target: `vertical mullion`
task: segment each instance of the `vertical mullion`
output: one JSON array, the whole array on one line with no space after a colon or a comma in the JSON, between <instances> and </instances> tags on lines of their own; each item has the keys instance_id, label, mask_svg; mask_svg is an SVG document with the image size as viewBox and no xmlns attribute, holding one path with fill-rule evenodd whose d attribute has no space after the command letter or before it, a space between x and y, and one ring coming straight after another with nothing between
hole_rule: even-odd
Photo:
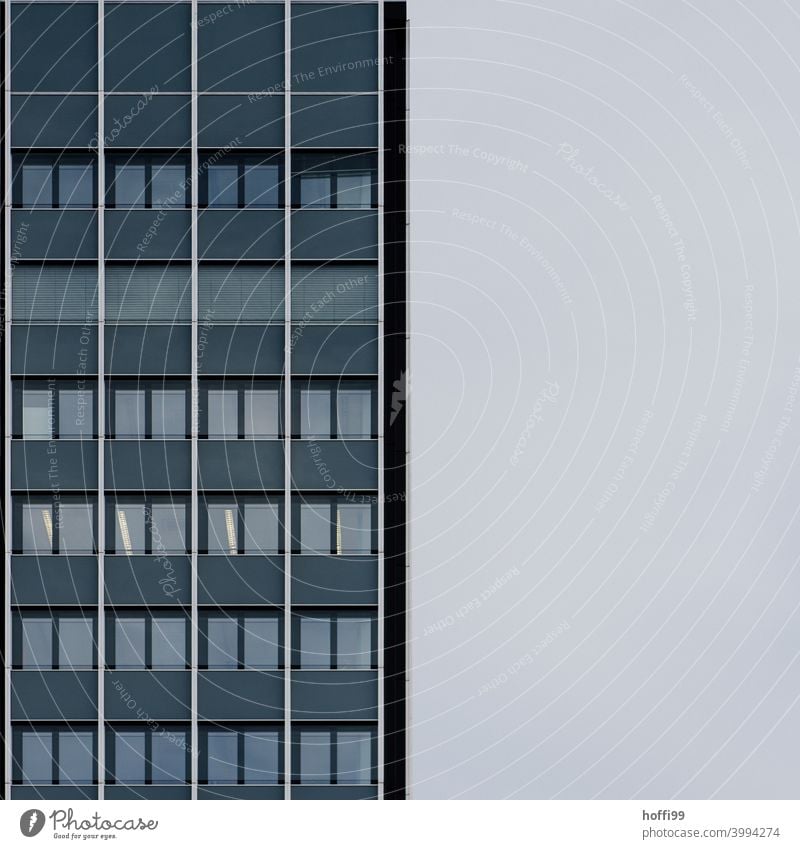
<instances>
[{"instance_id":1,"label":"vertical mullion","mask_svg":"<svg viewBox=\"0 0 800 849\"><path fill-rule=\"evenodd\" d=\"M197 706L198 684L198 470L198 364L197 360L198 348L198 177L198 81L197 70L198 48L198 0L192 0L191 5L191 233L191 362L192 366L191 381L192 414L191 419L191 748L191 799L197 799L198 775L198 711Z\"/></svg>"},{"instance_id":2,"label":"vertical mullion","mask_svg":"<svg viewBox=\"0 0 800 849\"><path fill-rule=\"evenodd\" d=\"M6 423L3 448L4 464L4 514L5 522L4 587L4 738L7 742L4 755L5 800L11 799L12 766L11 687L11 550L9 527L13 527L10 472L11 447L9 422L11 413L11 319L12 308L11 261L11 207L10 96L11 71L10 42L11 4L7 1L4 5L4 71L5 87L3 108L4 112L4 155L6 182L4 189L4 243L5 249L3 283L5 290L4 339L4 419Z\"/></svg>"},{"instance_id":3,"label":"vertical mullion","mask_svg":"<svg viewBox=\"0 0 800 849\"><path fill-rule=\"evenodd\" d=\"M104 338L105 330L105 253L104 247L105 199L104 90L104 0L98 0L97 74L98 98L97 194L97 230L98 234L97 263L98 285L97 312L97 391L98 467L96 520L97 524L98 600L97 652L98 662L98 721L97 742L98 800L104 799L106 754L105 749L106 736L104 732L105 718L105 622L104 605L105 541L106 527L104 454L105 450L105 390Z\"/></svg>"},{"instance_id":4,"label":"vertical mullion","mask_svg":"<svg viewBox=\"0 0 800 849\"><path fill-rule=\"evenodd\" d=\"M384 534L385 486L384 413L385 374L384 351L384 112L384 0L379 0L378 7L377 57L378 61L378 153L377 157L378 227L378 402L377 428L378 444L378 615L378 670L377 674L378 704L377 762L378 798L382 798L384 783L384 582L385 556Z\"/></svg>"},{"instance_id":5,"label":"vertical mullion","mask_svg":"<svg viewBox=\"0 0 800 849\"><path fill-rule=\"evenodd\" d=\"M284 7L284 236L284 462L285 481L284 490L284 669L284 799L291 799L291 676L291 565L292 561L291 540L292 513L291 504L291 451L292 447L291 402L291 183L292 175L291 146L291 0L285 0Z\"/></svg>"}]
</instances>

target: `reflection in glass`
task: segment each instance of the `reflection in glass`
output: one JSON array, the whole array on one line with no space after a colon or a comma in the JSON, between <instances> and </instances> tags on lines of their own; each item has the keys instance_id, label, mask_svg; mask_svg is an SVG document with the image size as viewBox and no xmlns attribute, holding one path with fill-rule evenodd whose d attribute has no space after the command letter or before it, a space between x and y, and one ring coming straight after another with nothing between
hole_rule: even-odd
<instances>
[{"instance_id":1,"label":"reflection in glass","mask_svg":"<svg viewBox=\"0 0 800 849\"><path fill-rule=\"evenodd\" d=\"M52 738L51 733L31 731L22 733L22 783L27 784L53 784Z\"/></svg>"},{"instance_id":2,"label":"reflection in glass","mask_svg":"<svg viewBox=\"0 0 800 849\"><path fill-rule=\"evenodd\" d=\"M186 396L183 389L175 390L152 390L152 437L186 437Z\"/></svg>"},{"instance_id":3,"label":"reflection in glass","mask_svg":"<svg viewBox=\"0 0 800 849\"><path fill-rule=\"evenodd\" d=\"M78 390L60 390L58 395L59 401L59 438L84 438L91 439L93 435L93 391L89 389L80 389Z\"/></svg>"},{"instance_id":4,"label":"reflection in glass","mask_svg":"<svg viewBox=\"0 0 800 849\"><path fill-rule=\"evenodd\" d=\"M303 389L300 393L300 434L302 438L310 438L329 439L331 434L330 399L330 391L326 389Z\"/></svg>"},{"instance_id":5,"label":"reflection in glass","mask_svg":"<svg viewBox=\"0 0 800 849\"><path fill-rule=\"evenodd\" d=\"M50 504L23 504L22 509L22 553L41 553L48 554L53 553L53 519L52 508Z\"/></svg>"},{"instance_id":6,"label":"reflection in glass","mask_svg":"<svg viewBox=\"0 0 800 849\"><path fill-rule=\"evenodd\" d=\"M91 784L93 780L94 755L93 750L93 736L91 732L61 731L58 735L59 750L58 761L59 784Z\"/></svg>"},{"instance_id":7,"label":"reflection in glass","mask_svg":"<svg viewBox=\"0 0 800 849\"><path fill-rule=\"evenodd\" d=\"M132 784L145 784L145 732L139 731L117 731L115 737L115 779L117 783Z\"/></svg>"},{"instance_id":8,"label":"reflection in glass","mask_svg":"<svg viewBox=\"0 0 800 849\"><path fill-rule=\"evenodd\" d=\"M153 164L152 169L151 189L152 195L152 205L153 209L164 207L169 208L173 207L180 208L185 207L186 201L186 167L182 164L169 164L157 165Z\"/></svg>"},{"instance_id":9,"label":"reflection in glass","mask_svg":"<svg viewBox=\"0 0 800 849\"><path fill-rule=\"evenodd\" d=\"M52 393L48 390L23 390L22 396L23 400L22 419L22 434L25 439L50 439L52 435L52 414L51 409Z\"/></svg>"},{"instance_id":10,"label":"reflection in glass","mask_svg":"<svg viewBox=\"0 0 800 849\"><path fill-rule=\"evenodd\" d=\"M22 665L23 669L52 668L53 663L52 640L52 621L48 618L36 617L38 618L23 618L21 632L22 647L21 656Z\"/></svg>"},{"instance_id":11,"label":"reflection in glass","mask_svg":"<svg viewBox=\"0 0 800 849\"><path fill-rule=\"evenodd\" d=\"M337 178L337 207L342 208L371 208L371 175L368 171L361 173L340 173Z\"/></svg>"},{"instance_id":12,"label":"reflection in glass","mask_svg":"<svg viewBox=\"0 0 800 849\"><path fill-rule=\"evenodd\" d=\"M186 551L186 505L181 503L172 503L160 504L154 503L149 511L151 540L151 549L152 553L169 552L182 553Z\"/></svg>"},{"instance_id":13,"label":"reflection in glass","mask_svg":"<svg viewBox=\"0 0 800 849\"><path fill-rule=\"evenodd\" d=\"M337 509L336 546L336 554L361 554L370 553L372 544L371 523L371 506L367 504L338 504Z\"/></svg>"},{"instance_id":14,"label":"reflection in glass","mask_svg":"<svg viewBox=\"0 0 800 849\"><path fill-rule=\"evenodd\" d=\"M209 617L207 625L207 662L208 668L222 668L235 669L238 665L238 626L236 620L225 617Z\"/></svg>"},{"instance_id":15,"label":"reflection in glass","mask_svg":"<svg viewBox=\"0 0 800 849\"><path fill-rule=\"evenodd\" d=\"M132 504L118 504L116 508L116 529L115 552L127 554L145 553L145 506L142 502Z\"/></svg>"},{"instance_id":16,"label":"reflection in glass","mask_svg":"<svg viewBox=\"0 0 800 849\"><path fill-rule=\"evenodd\" d=\"M115 654L114 661L116 668L133 669L145 669L145 622L144 618L123 617L115 620Z\"/></svg>"},{"instance_id":17,"label":"reflection in glass","mask_svg":"<svg viewBox=\"0 0 800 849\"><path fill-rule=\"evenodd\" d=\"M208 167L208 205L218 207L236 207L238 203L238 165L229 165L215 164Z\"/></svg>"},{"instance_id":18,"label":"reflection in glass","mask_svg":"<svg viewBox=\"0 0 800 849\"><path fill-rule=\"evenodd\" d=\"M93 178L93 165L86 163L80 164L61 163L59 167L59 195L58 202L60 207L92 207L94 203Z\"/></svg>"},{"instance_id":19,"label":"reflection in glass","mask_svg":"<svg viewBox=\"0 0 800 849\"><path fill-rule=\"evenodd\" d=\"M330 732L322 732L302 731L299 736L300 746L300 773L299 777L302 784L329 784L331 780L331 757Z\"/></svg>"},{"instance_id":20,"label":"reflection in glass","mask_svg":"<svg viewBox=\"0 0 800 849\"><path fill-rule=\"evenodd\" d=\"M168 735L165 731L158 732L154 731L152 735L152 784L181 784L186 782L186 759L185 732L170 731Z\"/></svg>"},{"instance_id":21,"label":"reflection in glass","mask_svg":"<svg viewBox=\"0 0 800 849\"><path fill-rule=\"evenodd\" d=\"M238 394L236 390L208 390L208 436L212 438L230 438L234 439L238 437Z\"/></svg>"},{"instance_id":22,"label":"reflection in glass","mask_svg":"<svg viewBox=\"0 0 800 849\"><path fill-rule=\"evenodd\" d=\"M115 166L114 186L115 207L145 208L145 164L119 164Z\"/></svg>"},{"instance_id":23,"label":"reflection in glass","mask_svg":"<svg viewBox=\"0 0 800 849\"><path fill-rule=\"evenodd\" d=\"M302 207L323 208L330 208L331 204L331 175L327 174L316 174L310 173L300 175L300 203Z\"/></svg>"},{"instance_id":24,"label":"reflection in glass","mask_svg":"<svg viewBox=\"0 0 800 849\"><path fill-rule=\"evenodd\" d=\"M207 736L208 758L208 784L237 784L238 772L238 735L234 732L209 731Z\"/></svg>"},{"instance_id":25,"label":"reflection in glass","mask_svg":"<svg viewBox=\"0 0 800 849\"><path fill-rule=\"evenodd\" d=\"M152 669L184 669L186 665L186 622L184 618L168 617L154 617L152 621Z\"/></svg>"},{"instance_id":26,"label":"reflection in glass","mask_svg":"<svg viewBox=\"0 0 800 849\"><path fill-rule=\"evenodd\" d=\"M92 620L85 617L60 617L58 622L59 668L90 669L94 666L94 634Z\"/></svg>"},{"instance_id":27,"label":"reflection in glass","mask_svg":"<svg viewBox=\"0 0 800 849\"><path fill-rule=\"evenodd\" d=\"M115 411L114 433L116 437L142 439L145 435L145 395L144 390L124 390L118 389L114 391Z\"/></svg>"},{"instance_id":28,"label":"reflection in glass","mask_svg":"<svg viewBox=\"0 0 800 849\"><path fill-rule=\"evenodd\" d=\"M279 392L276 388L275 390L245 390L245 436L249 438L277 438L279 434L280 411Z\"/></svg>"},{"instance_id":29,"label":"reflection in glass","mask_svg":"<svg viewBox=\"0 0 800 849\"><path fill-rule=\"evenodd\" d=\"M371 664L371 643L372 623L369 618L340 617L336 622L337 634L337 668L369 668Z\"/></svg>"},{"instance_id":30,"label":"reflection in glass","mask_svg":"<svg viewBox=\"0 0 800 849\"><path fill-rule=\"evenodd\" d=\"M245 205L260 207L277 207L279 202L279 169L278 165L260 164L245 167L244 174L244 181Z\"/></svg>"},{"instance_id":31,"label":"reflection in glass","mask_svg":"<svg viewBox=\"0 0 800 849\"><path fill-rule=\"evenodd\" d=\"M248 668L265 668L274 669L279 667L279 620L275 617L244 617L244 665Z\"/></svg>"},{"instance_id":32,"label":"reflection in glass","mask_svg":"<svg viewBox=\"0 0 800 849\"><path fill-rule=\"evenodd\" d=\"M52 207L52 166L48 164L37 164L29 163L22 166L22 202L24 207Z\"/></svg>"},{"instance_id":33,"label":"reflection in glass","mask_svg":"<svg viewBox=\"0 0 800 849\"><path fill-rule=\"evenodd\" d=\"M59 539L58 548L60 553L86 553L94 551L93 505L85 503L61 503L59 510Z\"/></svg>"},{"instance_id":34,"label":"reflection in glass","mask_svg":"<svg viewBox=\"0 0 800 849\"><path fill-rule=\"evenodd\" d=\"M277 784L279 780L279 735L277 731L263 732L246 732L244 736L244 784Z\"/></svg>"},{"instance_id":35,"label":"reflection in glass","mask_svg":"<svg viewBox=\"0 0 800 849\"><path fill-rule=\"evenodd\" d=\"M331 553L331 529L330 520L331 508L329 504L301 504L300 509L300 547L303 552Z\"/></svg>"},{"instance_id":36,"label":"reflection in glass","mask_svg":"<svg viewBox=\"0 0 800 849\"><path fill-rule=\"evenodd\" d=\"M331 669L331 623L329 618L313 618L309 616L303 616L300 621L300 667L306 669Z\"/></svg>"},{"instance_id":37,"label":"reflection in glass","mask_svg":"<svg viewBox=\"0 0 800 849\"><path fill-rule=\"evenodd\" d=\"M371 419L371 392L367 389L340 389L337 398L337 433L342 438L370 438L372 434Z\"/></svg>"},{"instance_id":38,"label":"reflection in glass","mask_svg":"<svg viewBox=\"0 0 800 849\"><path fill-rule=\"evenodd\" d=\"M238 510L236 505L208 505L207 511L208 521L208 545L207 550L211 553L225 553L233 555L238 554L238 535L237 531L238 519Z\"/></svg>"},{"instance_id":39,"label":"reflection in glass","mask_svg":"<svg viewBox=\"0 0 800 849\"><path fill-rule=\"evenodd\" d=\"M371 733L366 731L338 731L337 736L337 783L342 784L369 784L371 780Z\"/></svg>"},{"instance_id":40,"label":"reflection in glass","mask_svg":"<svg viewBox=\"0 0 800 849\"><path fill-rule=\"evenodd\" d=\"M245 504L244 509L245 531L245 553L277 553L280 547L279 542L279 517L278 504Z\"/></svg>"}]
</instances>

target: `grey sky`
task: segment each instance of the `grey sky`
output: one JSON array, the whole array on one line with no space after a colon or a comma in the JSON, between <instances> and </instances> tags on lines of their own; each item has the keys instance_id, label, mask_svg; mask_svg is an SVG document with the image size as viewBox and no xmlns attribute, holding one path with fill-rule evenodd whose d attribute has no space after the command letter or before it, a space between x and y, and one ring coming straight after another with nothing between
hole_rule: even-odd
<instances>
[{"instance_id":1,"label":"grey sky","mask_svg":"<svg viewBox=\"0 0 800 849\"><path fill-rule=\"evenodd\" d=\"M800 777L795 761L800 714L798 589L800 406L800 210L800 12L783 2L522 2L411 0L412 36L412 559L412 777L414 798L626 798L798 798Z\"/></svg>"}]
</instances>

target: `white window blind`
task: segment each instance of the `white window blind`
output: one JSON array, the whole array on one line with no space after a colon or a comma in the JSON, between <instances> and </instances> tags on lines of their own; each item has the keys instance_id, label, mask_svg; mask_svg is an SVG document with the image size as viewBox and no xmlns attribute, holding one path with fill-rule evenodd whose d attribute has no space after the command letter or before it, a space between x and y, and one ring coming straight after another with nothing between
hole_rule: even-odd
<instances>
[{"instance_id":1,"label":"white window blind","mask_svg":"<svg viewBox=\"0 0 800 849\"><path fill-rule=\"evenodd\" d=\"M145 264L141 263L136 265L119 265L107 266L105 281L106 317L107 321L137 321L182 322L191 320L191 270L189 266L177 265Z\"/></svg>"},{"instance_id":2,"label":"white window blind","mask_svg":"<svg viewBox=\"0 0 800 849\"><path fill-rule=\"evenodd\" d=\"M199 314L200 320L229 321L262 323L270 321L284 321L284 268L262 265L235 265L226 264L200 267L198 281Z\"/></svg>"},{"instance_id":3,"label":"white window blind","mask_svg":"<svg viewBox=\"0 0 800 849\"><path fill-rule=\"evenodd\" d=\"M12 319L19 321L43 321L84 322L97 320L97 268L92 265L77 265L73 266L59 265L18 265L13 269L12 282Z\"/></svg>"},{"instance_id":4,"label":"white window blind","mask_svg":"<svg viewBox=\"0 0 800 849\"><path fill-rule=\"evenodd\" d=\"M369 323L377 321L377 267L348 264L344 265L308 266L295 266L292 270L292 320L308 322L344 322Z\"/></svg>"}]
</instances>

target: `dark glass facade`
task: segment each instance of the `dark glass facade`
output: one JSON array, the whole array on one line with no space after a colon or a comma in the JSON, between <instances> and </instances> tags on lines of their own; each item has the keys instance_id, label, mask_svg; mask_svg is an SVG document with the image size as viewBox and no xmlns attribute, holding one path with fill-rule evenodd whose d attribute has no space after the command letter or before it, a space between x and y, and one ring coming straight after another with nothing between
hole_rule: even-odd
<instances>
[{"instance_id":1,"label":"dark glass facade","mask_svg":"<svg viewBox=\"0 0 800 849\"><path fill-rule=\"evenodd\" d=\"M3 364L4 500L4 796L13 799L403 799L406 794L406 24L404 3L36 2L5 4Z\"/></svg>"}]
</instances>

